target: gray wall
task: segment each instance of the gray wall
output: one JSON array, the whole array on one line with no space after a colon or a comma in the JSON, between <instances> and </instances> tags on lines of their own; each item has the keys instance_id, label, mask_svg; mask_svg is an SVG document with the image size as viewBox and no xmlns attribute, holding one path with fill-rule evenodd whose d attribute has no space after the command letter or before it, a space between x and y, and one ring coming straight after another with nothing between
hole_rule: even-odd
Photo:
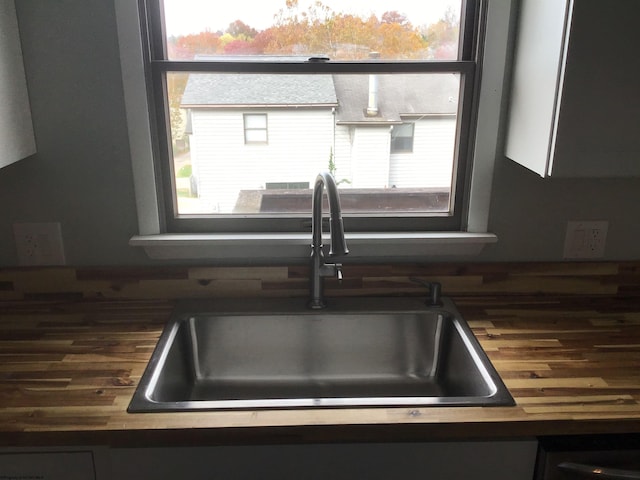
<instances>
[{"instance_id":1,"label":"gray wall","mask_svg":"<svg viewBox=\"0 0 640 480\"><path fill-rule=\"evenodd\" d=\"M562 261L567 221L572 220L609 220L604 260L640 260L640 224L637 220L640 207L640 178L602 179L544 179L502 156L497 159L493 185L489 231L496 233L499 239L497 244L486 249L481 260L502 261Z\"/></svg>"},{"instance_id":2,"label":"gray wall","mask_svg":"<svg viewBox=\"0 0 640 480\"><path fill-rule=\"evenodd\" d=\"M21 0L16 2L38 149L37 155L0 170L0 266L18 265L11 227L14 222L61 222L67 258L69 265L112 265L155 264L143 252L128 246L128 239L138 232L120 70L114 7L112 0ZM543 179L501 156L497 159L489 230L499 235L499 243L488 248L476 261L561 261L567 220L610 220L606 256L608 260L640 260L640 224L636 210L640 203L640 179L576 180Z\"/></svg>"},{"instance_id":3,"label":"gray wall","mask_svg":"<svg viewBox=\"0 0 640 480\"><path fill-rule=\"evenodd\" d=\"M114 6L112 0L25 0L16 3L38 152L33 156L0 171L0 263L6 266L18 264L11 226L15 222L61 222L68 264L125 264L145 262L145 254L127 246L128 237L136 233L137 223L119 59Z\"/></svg>"}]
</instances>

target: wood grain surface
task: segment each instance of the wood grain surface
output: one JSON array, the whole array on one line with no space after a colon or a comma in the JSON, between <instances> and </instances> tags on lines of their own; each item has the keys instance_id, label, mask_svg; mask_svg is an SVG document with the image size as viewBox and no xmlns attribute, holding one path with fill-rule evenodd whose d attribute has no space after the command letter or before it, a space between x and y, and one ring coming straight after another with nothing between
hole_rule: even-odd
<instances>
[{"instance_id":1,"label":"wood grain surface","mask_svg":"<svg viewBox=\"0 0 640 480\"><path fill-rule=\"evenodd\" d=\"M0 300L61 301L120 299L155 299L284 296L305 296L308 292L308 269L306 265L287 266L227 267L170 266L152 267L80 267L0 268ZM343 269L344 279L341 284L329 279L326 283L326 294L335 296L372 295L420 295L425 289L409 279L415 277L441 282L443 290L449 296L525 295L640 296L640 262L488 263L435 263L431 264L369 265L344 263Z\"/></svg>"},{"instance_id":2,"label":"wood grain surface","mask_svg":"<svg viewBox=\"0 0 640 480\"><path fill-rule=\"evenodd\" d=\"M457 407L276 410L184 413L128 414L125 410L174 305L171 300L73 298L4 300L0 305L0 445L21 445L98 443L115 445L265 442L414 440L418 439L510 437L555 434L640 432L640 298L634 295L457 295L452 296L518 404L513 407Z\"/></svg>"}]
</instances>

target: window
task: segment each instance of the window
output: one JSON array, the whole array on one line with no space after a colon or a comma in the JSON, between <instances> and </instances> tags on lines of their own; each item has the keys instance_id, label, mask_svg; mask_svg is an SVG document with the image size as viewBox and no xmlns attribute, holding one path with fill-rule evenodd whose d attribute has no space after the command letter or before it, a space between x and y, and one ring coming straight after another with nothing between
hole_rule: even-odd
<instances>
[{"instance_id":1,"label":"window","mask_svg":"<svg viewBox=\"0 0 640 480\"><path fill-rule=\"evenodd\" d=\"M114 0L117 25L129 141L138 217L138 231L130 240L129 245L142 248L150 258L182 260L197 259L216 262L269 262L298 261L308 255L309 229L276 232L272 233L215 233L205 225L190 231L199 233L182 233L167 224L160 191L171 191L171 182L168 186L159 173L162 164L155 122L153 93L155 89L149 86L151 71L148 45L144 42L148 37L145 7L140 1ZM347 230L351 249L350 257L368 261L406 259L413 262L445 255L449 258L479 254L485 245L496 242L497 237L488 231L494 163L502 154L500 136L505 79L510 67L508 63L517 0L479 1L475 15L480 14L481 20L473 19L473 24L480 27L478 51L471 56L482 79L473 103L477 103L475 127L470 133L470 149L473 156L472 174L464 188L466 198L461 231L447 225L435 232L406 228L380 232L372 225L368 231L357 233ZM198 147L190 144L191 151ZM479 82L479 74L473 77Z\"/></svg>"},{"instance_id":2,"label":"window","mask_svg":"<svg viewBox=\"0 0 640 480\"><path fill-rule=\"evenodd\" d=\"M140 0L148 45L149 89L157 141L156 160L164 178L160 190L166 213L164 232L307 231L309 213L304 201L298 210L282 199L282 212L260 210L267 185L312 182L318 170L331 170L340 186L347 231L389 231L464 230L470 140L474 132L473 115L477 99L477 58L481 8L479 0L442 1L440 12L414 10L423 3L411 1L375 12L355 0L348 2L261 2L254 4L235 2L239 9L230 14L217 3L217 12L206 11L211 2L167 0ZM177 189L178 175L189 164L195 189ZM244 131L244 142L261 148L239 150L236 124ZM398 163L388 154L405 151L412 161ZM261 21L255 20L257 10L266 11ZM401 122L406 114L412 117L411 124ZM267 113L245 114L249 108ZM278 196L277 189L270 189L269 196Z\"/></svg>"},{"instance_id":3,"label":"window","mask_svg":"<svg viewBox=\"0 0 640 480\"><path fill-rule=\"evenodd\" d=\"M410 153L413 151L414 123L404 123L399 125L395 125L391 127L391 153Z\"/></svg>"},{"instance_id":4,"label":"window","mask_svg":"<svg viewBox=\"0 0 640 480\"><path fill-rule=\"evenodd\" d=\"M268 139L267 128L267 114L244 114L244 138L246 144L257 143L267 143Z\"/></svg>"}]
</instances>

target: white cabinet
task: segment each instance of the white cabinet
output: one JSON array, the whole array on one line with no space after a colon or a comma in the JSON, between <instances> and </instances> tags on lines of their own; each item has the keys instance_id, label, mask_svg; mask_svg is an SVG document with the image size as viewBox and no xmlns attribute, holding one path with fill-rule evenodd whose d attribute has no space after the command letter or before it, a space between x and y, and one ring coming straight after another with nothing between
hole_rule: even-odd
<instances>
[{"instance_id":1,"label":"white cabinet","mask_svg":"<svg viewBox=\"0 0 640 480\"><path fill-rule=\"evenodd\" d=\"M640 29L637 22L640 17L640 0L522 0L519 12L506 143L506 156L543 176L566 177L613 177L640 176L640 53Z\"/></svg>"},{"instance_id":2,"label":"white cabinet","mask_svg":"<svg viewBox=\"0 0 640 480\"><path fill-rule=\"evenodd\" d=\"M0 2L0 168L15 162L35 153L36 148L29 101L22 56L22 52L18 30L18 26L14 0Z\"/></svg>"}]
</instances>

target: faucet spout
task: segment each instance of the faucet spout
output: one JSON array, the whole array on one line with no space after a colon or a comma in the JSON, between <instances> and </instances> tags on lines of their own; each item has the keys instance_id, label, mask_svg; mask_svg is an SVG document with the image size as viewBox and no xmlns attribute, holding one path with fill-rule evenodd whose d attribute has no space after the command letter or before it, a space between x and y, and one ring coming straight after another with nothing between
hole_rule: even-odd
<instances>
[{"instance_id":1,"label":"faucet spout","mask_svg":"<svg viewBox=\"0 0 640 480\"><path fill-rule=\"evenodd\" d=\"M341 280L342 276L341 264L335 263L325 263L322 240L322 206L323 190L327 191L328 200L330 211L330 228L331 242L329 256L340 256L348 254L348 249L346 243L339 196L337 186L332 175L327 172L320 172L315 180L312 202L312 227L310 293L309 307L313 309L320 309L326 307L323 294L323 277L334 276Z\"/></svg>"}]
</instances>

